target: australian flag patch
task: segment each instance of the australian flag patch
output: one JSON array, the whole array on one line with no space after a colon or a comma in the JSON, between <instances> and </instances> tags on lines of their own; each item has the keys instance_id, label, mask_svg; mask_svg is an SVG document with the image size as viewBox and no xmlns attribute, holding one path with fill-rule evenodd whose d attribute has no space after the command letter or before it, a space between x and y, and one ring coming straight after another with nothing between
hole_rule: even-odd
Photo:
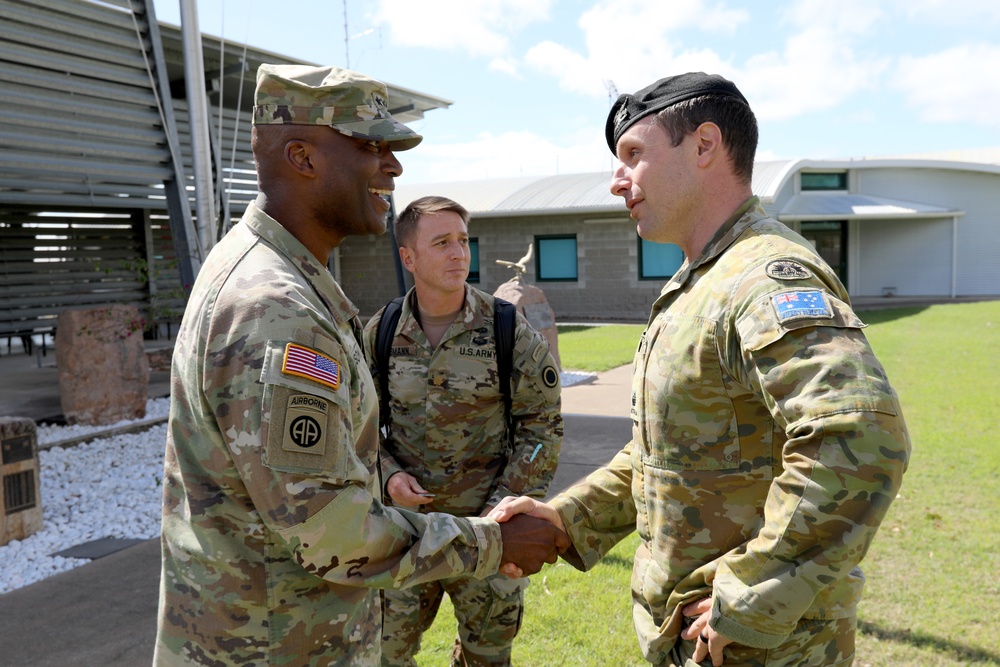
<instances>
[{"instance_id":1,"label":"australian flag patch","mask_svg":"<svg viewBox=\"0 0 1000 667\"><path fill-rule=\"evenodd\" d=\"M832 318L833 314L821 290L808 290L806 291L793 291L780 293L771 297L777 316L781 322L802 318Z\"/></svg>"}]
</instances>

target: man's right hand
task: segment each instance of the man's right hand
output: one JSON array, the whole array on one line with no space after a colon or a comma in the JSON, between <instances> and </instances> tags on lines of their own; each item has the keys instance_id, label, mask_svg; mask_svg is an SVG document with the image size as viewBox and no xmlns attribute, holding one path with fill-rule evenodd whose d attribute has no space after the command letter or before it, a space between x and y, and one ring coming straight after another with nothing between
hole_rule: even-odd
<instances>
[{"instance_id":1,"label":"man's right hand","mask_svg":"<svg viewBox=\"0 0 1000 667\"><path fill-rule=\"evenodd\" d=\"M416 507L429 502L433 495L428 493L419 483L415 477L403 471L398 471L391 476L386 484L386 490L395 505L403 507Z\"/></svg>"},{"instance_id":2,"label":"man's right hand","mask_svg":"<svg viewBox=\"0 0 1000 667\"><path fill-rule=\"evenodd\" d=\"M544 563L554 563L559 555L569 548L570 542L566 533L549 522L527 514L518 514L499 524L503 541L502 566L501 571L508 576L527 576L538 572ZM516 567L516 573L510 566Z\"/></svg>"}]
</instances>

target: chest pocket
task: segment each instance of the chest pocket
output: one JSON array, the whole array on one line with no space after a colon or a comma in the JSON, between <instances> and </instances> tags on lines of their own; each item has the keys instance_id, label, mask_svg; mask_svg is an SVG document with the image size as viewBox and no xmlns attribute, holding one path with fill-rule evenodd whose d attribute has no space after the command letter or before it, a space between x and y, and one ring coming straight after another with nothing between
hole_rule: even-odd
<instances>
[{"instance_id":1,"label":"chest pocket","mask_svg":"<svg viewBox=\"0 0 1000 667\"><path fill-rule=\"evenodd\" d=\"M644 353L640 351L641 366L635 376L633 394L638 402L639 427L647 464L669 470L693 470L716 471L739 468L741 458L736 419L720 359L715 320L691 316L664 316L656 319L647 332Z\"/></svg>"}]
</instances>

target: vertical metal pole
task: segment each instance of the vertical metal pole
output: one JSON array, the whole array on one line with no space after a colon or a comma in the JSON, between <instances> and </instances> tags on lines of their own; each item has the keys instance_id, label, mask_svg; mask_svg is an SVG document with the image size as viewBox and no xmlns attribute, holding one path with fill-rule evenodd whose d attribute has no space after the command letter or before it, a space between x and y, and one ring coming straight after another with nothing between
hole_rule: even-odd
<instances>
[{"instance_id":1,"label":"vertical metal pole","mask_svg":"<svg viewBox=\"0 0 1000 667\"><path fill-rule=\"evenodd\" d=\"M152 0L130 0L130 5L142 32L148 35L150 52L153 64L154 89L158 95L164 117L164 131L166 140L171 147L171 167L173 175L165 180L164 184L172 237L177 258L182 287L186 291L190 290L199 271L204 255L199 249L186 193L184 167L180 162L179 142L165 59L159 27L156 19Z\"/></svg>"},{"instance_id":2,"label":"vertical metal pole","mask_svg":"<svg viewBox=\"0 0 1000 667\"><path fill-rule=\"evenodd\" d=\"M390 197L390 209L387 220L387 228L390 238L397 281L397 287L398 293L401 297L406 294L407 289L404 270L401 263L398 250L398 246L394 232L394 228L396 217L395 201L394 197Z\"/></svg>"},{"instance_id":3,"label":"vertical metal pole","mask_svg":"<svg viewBox=\"0 0 1000 667\"><path fill-rule=\"evenodd\" d=\"M196 0L180 0L181 28L185 70L185 82L188 101L196 204L198 237L202 251L206 255L214 245L216 236L216 224L214 188L209 130L210 124L205 79L201 36L198 24Z\"/></svg>"}]
</instances>

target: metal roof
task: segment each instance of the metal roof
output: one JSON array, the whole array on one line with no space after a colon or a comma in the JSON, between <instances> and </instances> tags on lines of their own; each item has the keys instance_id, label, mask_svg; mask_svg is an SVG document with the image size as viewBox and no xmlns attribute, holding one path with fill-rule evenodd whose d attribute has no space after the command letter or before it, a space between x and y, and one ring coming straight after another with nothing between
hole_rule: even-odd
<instances>
[{"instance_id":1,"label":"metal roof","mask_svg":"<svg viewBox=\"0 0 1000 667\"><path fill-rule=\"evenodd\" d=\"M557 211L568 213L624 213L623 199L611 194L609 188L611 172L595 172L541 177L525 177L472 181L398 185L394 196L397 210L401 210L411 201L419 197L432 194L448 197L461 203L473 215L520 216Z\"/></svg>"},{"instance_id":2,"label":"metal roof","mask_svg":"<svg viewBox=\"0 0 1000 667\"><path fill-rule=\"evenodd\" d=\"M834 192L811 192L794 195L777 214L778 219L785 222L803 220L885 219L905 218L951 217L965 215L961 210L859 194L853 194Z\"/></svg>"}]
</instances>

